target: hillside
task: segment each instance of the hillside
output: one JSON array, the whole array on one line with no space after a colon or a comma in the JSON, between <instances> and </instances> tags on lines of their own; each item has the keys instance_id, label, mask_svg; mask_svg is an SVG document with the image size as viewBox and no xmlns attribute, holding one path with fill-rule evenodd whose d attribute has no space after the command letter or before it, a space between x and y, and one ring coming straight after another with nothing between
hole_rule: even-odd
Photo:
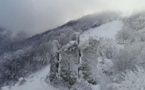
<instances>
[{"instance_id":1,"label":"hillside","mask_svg":"<svg viewBox=\"0 0 145 90\"><path fill-rule=\"evenodd\" d=\"M71 90L89 90L144 90L145 85L141 83L145 81L142 80L144 72L145 64L144 58L145 42L144 32L145 30L145 17L144 13L140 13L127 17L121 17L116 14L108 13L107 17L105 12L98 15L91 15L83 17L78 20L71 21L57 28L45 32L26 39L27 38L16 41L10 42L10 44L4 44L0 49L0 86L6 86L1 90L25 90L28 86L27 90ZM67 72L72 70L78 74L76 75ZM129 83L138 80L139 82L134 84L125 84ZM82 73L80 75L79 69ZM138 86L135 85L140 85L140 89ZM53 75L53 78L49 76ZM54 61L58 59L59 61ZM62 74L65 73L66 75ZM129 78L134 77L136 78ZM77 68L78 72L76 70Z\"/></svg>"},{"instance_id":2,"label":"hillside","mask_svg":"<svg viewBox=\"0 0 145 90\"><path fill-rule=\"evenodd\" d=\"M101 25L98 27L91 29L89 29L81 34L80 39L80 40L82 43L88 41L86 40L90 38L88 37L93 37L97 39L99 39L95 37L111 38L114 39L116 34L119 30L121 30L123 24L122 22L117 20L118 21L114 21ZM26 80L26 83L25 84L21 86L20 84L20 86L16 84L17 85L13 87L9 90L21 90L19 89L23 90L27 89L28 90L37 90L35 89L42 90L58 90L50 87L52 86L46 85L48 84L43 81L48 75L50 67L49 69L49 64L48 66L35 74L30 75ZM104 35L104 33L110 32L108 31L111 31L111 34L108 34ZM7 88L9 87L5 87L3 88ZM32 77L34 78L31 78ZM36 85L38 86L35 86ZM27 87L29 88L26 88Z\"/></svg>"},{"instance_id":3,"label":"hillside","mask_svg":"<svg viewBox=\"0 0 145 90\"><path fill-rule=\"evenodd\" d=\"M61 45L63 45L67 44L70 40L72 36L72 33L76 32L80 32L81 33L89 29L94 28L102 24L101 19L102 18L102 21L105 22L104 18L103 14L99 14L101 15L91 15L87 16L75 21L71 21L62 26L59 27L52 30L49 30L41 34L36 35L29 38L21 39L16 41L12 38L11 38L13 42L11 42L8 40L9 43L5 43L1 44L0 49L0 61L2 62L0 66L1 68L0 70L1 74L0 85L5 84L9 84L10 81L17 81L19 77L27 76L27 75L36 71L48 64L50 59L51 51L51 44L52 40L58 40ZM117 18L117 17L113 18L110 18L105 21L107 22L108 22ZM108 13L108 15L111 14L113 13ZM15 72L11 71L14 70L15 70ZM7 74L7 73L11 73L12 74ZM70 23L75 22L72 24ZM93 20L94 19L96 20ZM34 67L31 67L32 66ZM5 72L6 71L8 72Z\"/></svg>"}]
</instances>

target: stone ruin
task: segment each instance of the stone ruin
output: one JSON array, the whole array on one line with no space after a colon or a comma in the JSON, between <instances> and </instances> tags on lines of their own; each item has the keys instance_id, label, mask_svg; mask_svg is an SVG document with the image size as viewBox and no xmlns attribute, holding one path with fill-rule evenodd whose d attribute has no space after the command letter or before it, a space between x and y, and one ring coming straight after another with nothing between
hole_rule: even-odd
<instances>
[{"instance_id":1,"label":"stone ruin","mask_svg":"<svg viewBox=\"0 0 145 90\"><path fill-rule=\"evenodd\" d=\"M61 82L62 83L66 83L71 86L78 82L78 81L82 80L87 81L92 84L97 84L96 79L96 73L94 73L95 69L96 64L97 66L98 51L98 47L99 43L98 41L94 39L90 39L87 47L82 49L79 45L80 43L79 38L79 34L77 33L75 33L72 38L72 39L68 44L61 47L60 46L57 40L54 40L52 43L52 53L50 63L50 70L49 81L52 83L57 83Z\"/></svg>"}]
</instances>

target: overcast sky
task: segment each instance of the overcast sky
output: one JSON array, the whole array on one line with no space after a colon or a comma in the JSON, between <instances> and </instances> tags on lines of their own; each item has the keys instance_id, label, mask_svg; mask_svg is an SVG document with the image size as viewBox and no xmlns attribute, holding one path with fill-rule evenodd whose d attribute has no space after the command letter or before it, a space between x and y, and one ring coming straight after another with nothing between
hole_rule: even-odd
<instances>
[{"instance_id":1,"label":"overcast sky","mask_svg":"<svg viewBox=\"0 0 145 90\"><path fill-rule=\"evenodd\" d=\"M96 12L107 11L105 10L121 11L127 14L131 14L129 13L140 11L145 9L145 0L0 0L0 26L2 26L8 29L10 29L14 31L25 31L30 34L34 34L43 32L48 29L53 28L62 24L63 24L68 21L74 19L76 19L84 15Z\"/></svg>"}]
</instances>

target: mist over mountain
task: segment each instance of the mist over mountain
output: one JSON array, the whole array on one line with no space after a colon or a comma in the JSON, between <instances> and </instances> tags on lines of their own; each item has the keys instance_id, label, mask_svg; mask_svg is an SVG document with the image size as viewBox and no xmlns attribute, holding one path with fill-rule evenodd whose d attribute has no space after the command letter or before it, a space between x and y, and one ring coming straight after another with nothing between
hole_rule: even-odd
<instances>
[{"instance_id":1,"label":"mist over mountain","mask_svg":"<svg viewBox=\"0 0 145 90\"><path fill-rule=\"evenodd\" d=\"M0 47L0 51L1 57L0 55L0 60L2 63L1 65L2 69L0 70L2 74L1 81L0 81L2 85L6 83L3 82L9 83L11 81L17 81L19 77L25 76L30 73L38 70L48 64L50 60L51 54L51 48L52 48L51 44L53 40L58 40L61 45L62 46L66 44L70 41L73 34L73 33L78 32L82 33L87 30L93 28L97 27L101 25L106 22L109 22L118 18L119 18L119 15L116 13L110 12L106 13L108 14L108 19L103 19L106 12L98 15L89 15L84 17L80 19L75 21L71 21L57 28L50 30L47 31L41 34L36 35L29 38L24 38L20 39L20 37L24 34L19 35L19 37L18 37L20 40L13 38L11 36L12 33L8 33L11 31L6 32L7 30L6 30L2 28L1 31L3 32L5 31L6 33L2 36L0 37L4 38L1 45ZM17 72L13 72L13 69L17 70L15 71ZM7 37L5 36L8 36L8 39L6 39ZM8 72L3 72L5 71L8 71ZM12 74L8 74L9 71L9 73L11 73ZM11 35L6 35L9 34ZM5 42L3 42L4 41L5 39ZM29 65L30 63L30 67Z\"/></svg>"},{"instance_id":2,"label":"mist over mountain","mask_svg":"<svg viewBox=\"0 0 145 90\"><path fill-rule=\"evenodd\" d=\"M8 29L14 32L17 32L22 31L26 33L30 36L44 32L55 27L60 26L69 21L77 19L85 15L95 13L95 12L98 13L105 11L111 10L112 11L122 12L126 15L128 15L132 13L137 12L144 10L145 6L145 1L143 0L98 0L88 0L90 1L82 0L57 0L22 0L24 1L16 0L12 0L14 1L8 0L10 1L4 0L0 0L0 26Z\"/></svg>"},{"instance_id":3,"label":"mist over mountain","mask_svg":"<svg viewBox=\"0 0 145 90\"><path fill-rule=\"evenodd\" d=\"M119 13L113 12L103 12L103 13L87 15L77 20L70 21L63 25L58 27L33 36L29 37L23 32L15 34L8 30L0 27L0 86L2 90L40 90L45 90L47 87L47 90L70 90L68 89L77 90L126 90L130 89L139 90L145 86L142 82L144 82L144 70L145 66L144 62L145 36L144 38L145 26L145 13L143 12L133 14L129 16L123 16ZM140 89L138 86L135 85L140 85ZM139 82L134 82L136 80ZM132 84L133 81L135 84Z\"/></svg>"},{"instance_id":4,"label":"mist over mountain","mask_svg":"<svg viewBox=\"0 0 145 90\"><path fill-rule=\"evenodd\" d=\"M0 0L0 90L145 90L145 10L145 0Z\"/></svg>"}]
</instances>

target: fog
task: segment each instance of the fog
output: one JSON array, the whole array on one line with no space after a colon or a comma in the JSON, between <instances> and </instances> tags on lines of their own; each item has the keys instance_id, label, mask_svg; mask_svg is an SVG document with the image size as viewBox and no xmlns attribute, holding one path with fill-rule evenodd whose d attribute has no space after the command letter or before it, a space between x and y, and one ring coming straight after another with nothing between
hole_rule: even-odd
<instances>
[{"instance_id":1,"label":"fog","mask_svg":"<svg viewBox=\"0 0 145 90\"><path fill-rule=\"evenodd\" d=\"M145 9L145 0L0 0L0 26L16 32L19 31L23 31L29 34L30 35L32 35L43 32L49 29L56 27L65 23L70 20L76 19L88 14L97 13L104 11L110 10L120 12L120 11L124 13L126 15L132 14L132 13L141 11Z\"/></svg>"}]
</instances>

